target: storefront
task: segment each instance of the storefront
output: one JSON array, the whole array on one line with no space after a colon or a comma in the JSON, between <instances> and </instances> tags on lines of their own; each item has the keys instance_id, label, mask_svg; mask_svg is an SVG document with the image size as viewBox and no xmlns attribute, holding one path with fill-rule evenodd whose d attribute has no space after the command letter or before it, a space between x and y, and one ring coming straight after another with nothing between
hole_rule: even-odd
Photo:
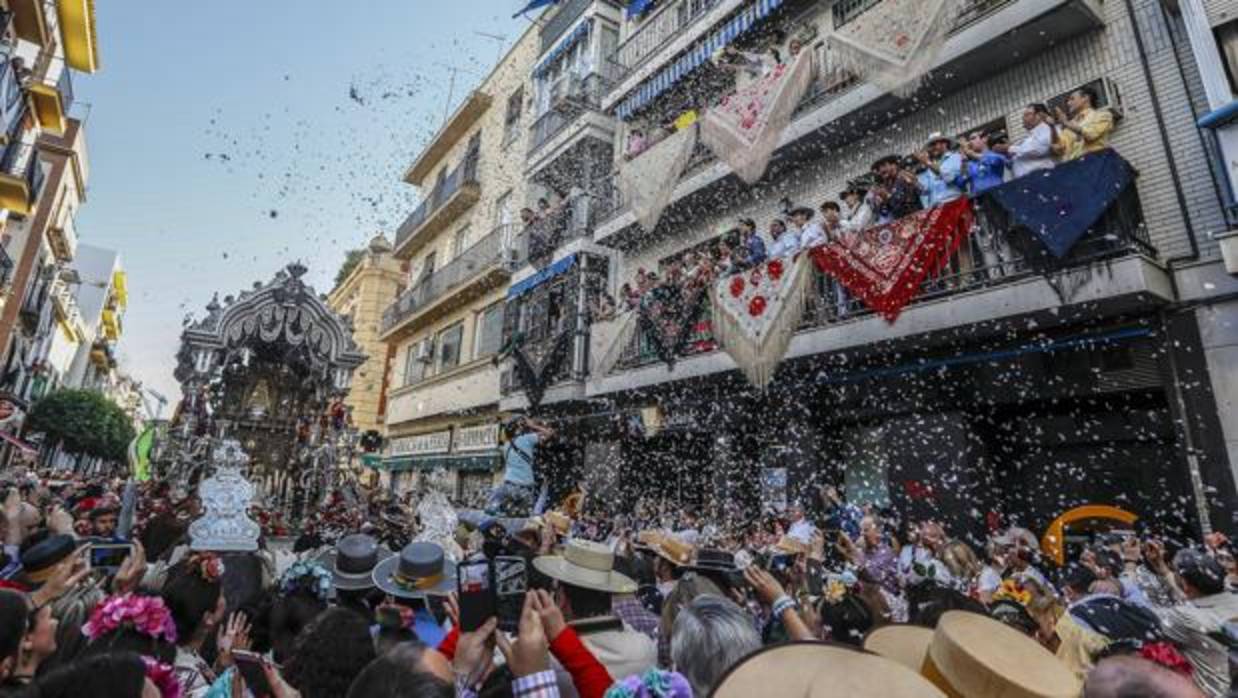
<instances>
[{"instance_id":1,"label":"storefront","mask_svg":"<svg viewBox=\"0 0 1238 698\"><path fill-rule=\"evenodd\" d=\"M459 502L471 505L484 498L501 466L501 460L498 445L498 423L488 422L483 424L453 427L432 432L392 439L385 454L376 464L381 484L398 497L425 486L440 487Z\"/></svg>"}]
</instances>

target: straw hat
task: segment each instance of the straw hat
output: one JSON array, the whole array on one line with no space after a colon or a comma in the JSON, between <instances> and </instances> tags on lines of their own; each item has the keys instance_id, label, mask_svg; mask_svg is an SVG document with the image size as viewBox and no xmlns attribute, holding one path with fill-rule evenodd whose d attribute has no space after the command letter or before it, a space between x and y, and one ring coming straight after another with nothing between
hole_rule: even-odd
<instances>
[{"instance_id":1,"label":"straw hat","mask_svg":"<svg viewBox=\"0 0 1238 698\"><path fill-rule=\"evenodd\" d=\"M942 615L930 642L923 670L924 675L950 696L961 698L1073 698L1079 695L1082 687L1079 680L1068 667L1031 638L989 617L964 611L950 611Z\"/></svg>"},{"instance_id":2,"label":"straw hat","mask_svg":"<svg viewBox=\"0 0 1238 698\"><path fill-rule=\"evenodd\" d=\"M679 567L687 566L692 562L694 555L694 547L673 535L662 535L650 545L651 552Z\"/></svg>"},{"instance_id":3,"label":"straw hat","mask_svg":"<svg viewBox=\"0 0 1238 698\"><path fill-rule=\"evenodd\" d=\"M566 535L570 532L573 521L569 516L557 511L548 511L543 516L544 521L548 525L559 535Z\"/></svg>"},{"instance_id":4,"label":"straw hat","mask_svg":"<svg viewBox=\"0 0 1238 698\"><path fill-rule=\"evenodd\" d=\"M883 626L875 629L865 638L864 649L896 662L918 673L922 669L933 634L933 630L919 626L898 624Z\"/></svg>"},{"instance_id":5,"label":"straw hat","mask_svg":"<svg viewBox=\"0 0 1238 698\"><path fill-rule=\"evenodd\" d=\"M783 535L777 543L773 546L772 551L777 554L809 554L811 551L809 544L797 538L787 535Z\"/></svg>"},{"instance_id":6,"label":"straw hat","mask_svg":"<svg viewBox=\"0 0 1238 698\"><path fill-rule=\"evenodd\" d=\"M829 698L837 696L852 698L945 698L944 694L923 677L893 661L857 650L823 643L789 643L766 648L748 656L729 670L712 694L713 698L750 698L754 696L776 696L780 698Z\"/></svg>"},{"instance_id":7,"label":"straw hat","mask_svg":"<svg viewBox=\"0 0 1238 698\"><path fill-rule=\"evenodd\" d=\"M622 574L614 571L614 555L608 546L591 541L574 539L567 542L561 555L536 557L533 561L534 568L549 577L573 586L616 594L634 593L639 587L633 580Z\"/></svg>"}]
</instances>

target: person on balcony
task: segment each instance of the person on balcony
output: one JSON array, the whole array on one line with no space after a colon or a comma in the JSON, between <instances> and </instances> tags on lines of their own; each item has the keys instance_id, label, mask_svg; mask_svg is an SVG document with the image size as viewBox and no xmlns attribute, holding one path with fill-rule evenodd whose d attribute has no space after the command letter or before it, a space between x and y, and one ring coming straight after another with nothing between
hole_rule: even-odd
<instances>
[{"instance_id":1,"label":"person on balcony","mask_svg":"<svg viewBox=\"0 0 1238 698\"><path fill-rule=\"evenodd\" d=\"M813 220L814 210L808 207L797 207L790 212L790 218L795 232L799 241L799 249L806 249L827 243L827 238L821 224Z\"/></svg>"},{"instance_id":2,"label":"person on balcony","mask_svg":"<svg viewBox=\"0 0 1238 698\"><path fill-rule=\"evenodd\" d=\"M767 257L766 245L758 231L755 221L750 218L739 219L739 229L743 242L742 256L740 260L741 268L752 268L764 263Z\"/></svg>"},{"instance_id":3,"label":"person on balcony","mask_svg":"<svg viewBox=\"0 0 1238 698\"><path fill-rule=\"evenodd\" d=\"M931 208L961 198L964 193L962 185L964 172L964 161L961 153L951 149L951 140L939 131L930 135L924 150L916 153L915 157L926 169L924 183L924 189L921 193L924 208Z\"/></svg>"},{"instance_id":4,"label":"person on balcony","mask_svg":"<svg viewBox=\"0 0 1238 698\"><path fill-rule=\"evenodd\" d=\"M1002 184L1009 162L1005 155L992 149L990 145L991 135L981 131L975 131L970 134L961 150L967 160L965 178L969 195L973 197L981 195L987 191Z\"/></svg>"},{"instance_id":5,"label":"person on balcony","mask_svg":"<svg viewBox=\"0 0 1238 698\"><path fill-rule=\"evenodd\" d=\"M1067 99L1067 106L1070 112L1069 116L1058 106L1055 113L1060 128L1059 145L1056 151L1063 161L1075 160L1084 155L1108 148L1110 137L1114 128L1114 120L1112 112L1107 109L1097 109L1098 95L1092 87L1084 86L1074 91Z\"/></svg>"},{"instance_id":6,"label":"person on balcony","mask_svg":"<svg viewBox=\"0 0 1238 698\"><path fill-rule=\"evenodd\" d=\"M776 218L769 223L769 232L772 242L769 251L769 258L773 259L791 257L799 251L800 247L799 237L795 231L788 230L784 220Z\"/></svg>"},{"instance_id":7,"label":"person on balcony","mask_svg":"<svg viewBox=\"0 0 1238 698\"><path fill-rule=\"evenodd\" d=\"M648 145L642 129L633 129L629 134L625 158L627 160L631 160L638 156L647 149Z\"/></svg>"},{"instance_id":8,"label":"person on balcony","mask_svg":"<svg viewBox=\"0 0 1238 698\"><path fill-rule=\"evenodd\" d=\"M848 183L847 187L839 194L842 201L840 209L838 231L845 234L858 232L868 227L873 221L874 213L867 200L868 190L863 186L853 181Z\"/></svg>"},{"instance_id":9,"label":"person on balcony","mask_svg":"<svg viewBox=\"0 0 1238 698\"><path fill-rule=\"evenodd\" d=\"M1015 179L1036 171L1051 169L1056 165L1053 156L1053 148L1058 139L1058 133L1046 106L1041 103L1033 103L1024 108L1021 121L1027 134L1017 142L1004 147L994 146L994 149L1009 156L1011 173Z\"/></svg>"},{"instance_id":10,"label":"person on balcony","mask_svg":"<svg viewBox=\"0 0 1238 698\"><path fill-rule=\"evenodd\" d=\"M885 224L916 212L923 209L920 183L914 174L903 167L899 155L887 155L873 164L872 170L877 179L877 183L868 193L867 203L877 214L877 224Z\"/></svg>"}]
</instances>

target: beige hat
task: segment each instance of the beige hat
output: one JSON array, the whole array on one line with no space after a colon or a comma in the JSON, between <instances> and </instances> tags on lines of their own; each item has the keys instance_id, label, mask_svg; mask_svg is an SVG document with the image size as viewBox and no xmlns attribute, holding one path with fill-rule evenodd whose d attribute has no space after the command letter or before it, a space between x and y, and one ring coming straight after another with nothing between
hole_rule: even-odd
<instances>
[{"instance_id":1,"label":"beige hat","mask_svg":"<svg viewBox=\"0 0 1238 698\"><path fill-rule=\"evenodd\" d=\"M946 698L944 694L918 674L890 660L854 649L822 643L801 643L778 645L761 650L742 660L729 670L712 694L713 698L751 698L756 695L783 698L830 698L838 696L853 698Z\"/></svg>"},{"instance_id":2,"label":"beige hat","mask_svg":"<svg viewBox=\"0 0 1238 698\"><path fill-rule=\"evenodd\" d=\"M778 542L774 545L772 549L775 553L782 554L809 554L811 551L810 545L798 538L786 535L783 535Z\"/></svg>"},{"instance_id":3,"label":"beige hat","mask_svg":"<svg viewBox=\"0 0 1238 698\"><path fill-rule=\"evenodd\" d=\"M650 545L650 549L659 556L677 566L685 566L691 564L694 556L694 547L672 535L663 535Z\"/></svg>"},{"instance_id":4,"label":"beige hat","mask_svg":"<svg viewBox=\"0 0 1238 698\"><path fill-rule=\"evenodd\" d=\"M639 588L635 582L623 574L613 571L614 563L614 555L608 546L591 541L574 539L567 542L561 556L541 556L533 559L533 565L539 572L569 585L616 594L634 593Z\"/></svg>"},{"instance_id":5,"label":"beige hat","mask_svg":"<svg viewBox=\"0 0 1238 698\"><path fill-rule=\"evenodd\" d=\"M558 535L566 535L570 532L573 521L569 516L557 511L548 511L543 516L545 523L549 525Z\"/></svg>"},{"instance_id":6,"label":"beige hat","mask_svg":"<svg viewBox=\"0 0 1238 698\"><path fill-rule=\"evenodd\" d=\"M1002 623L983 615L964 611L950 611L942 615L931 641L923 671L924 675L950 696L961 698L1074 698L1080 694L1082 687L1079 680L1068 667L1034 640Z\"/></svg>"},{"instance_id":7,"label":"beige hat","mask_svg":"<svg viewBox=\"0 0 1238 698\"><path fill-rule=\"evenodd\" d=\"M933 633L931 629L913 625L898 624L883 626L875 629L864 639L864 649L896 662L918 673L922 670Z\"/></svg>"}]
</instances>

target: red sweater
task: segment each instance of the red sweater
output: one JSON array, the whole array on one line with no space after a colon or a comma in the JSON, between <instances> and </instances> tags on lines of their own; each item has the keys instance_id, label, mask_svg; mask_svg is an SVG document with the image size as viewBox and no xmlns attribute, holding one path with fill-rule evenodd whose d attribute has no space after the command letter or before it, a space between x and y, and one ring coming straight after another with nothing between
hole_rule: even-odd
<instances>
[{"instance_id":1,"label":"red sweater","mask_svg":"<svg viewBox=\"0 0 1238 698\"><path fill-rule=\"evenodd\" d=\"M572 627L567 627L550 643L549 650L569 673L580 698L602 698L614 682L607 670L592 654ZM449 659L453 659L459 638L459 628L453 628L436 649Z\"/></svg>"}]
</instances>

